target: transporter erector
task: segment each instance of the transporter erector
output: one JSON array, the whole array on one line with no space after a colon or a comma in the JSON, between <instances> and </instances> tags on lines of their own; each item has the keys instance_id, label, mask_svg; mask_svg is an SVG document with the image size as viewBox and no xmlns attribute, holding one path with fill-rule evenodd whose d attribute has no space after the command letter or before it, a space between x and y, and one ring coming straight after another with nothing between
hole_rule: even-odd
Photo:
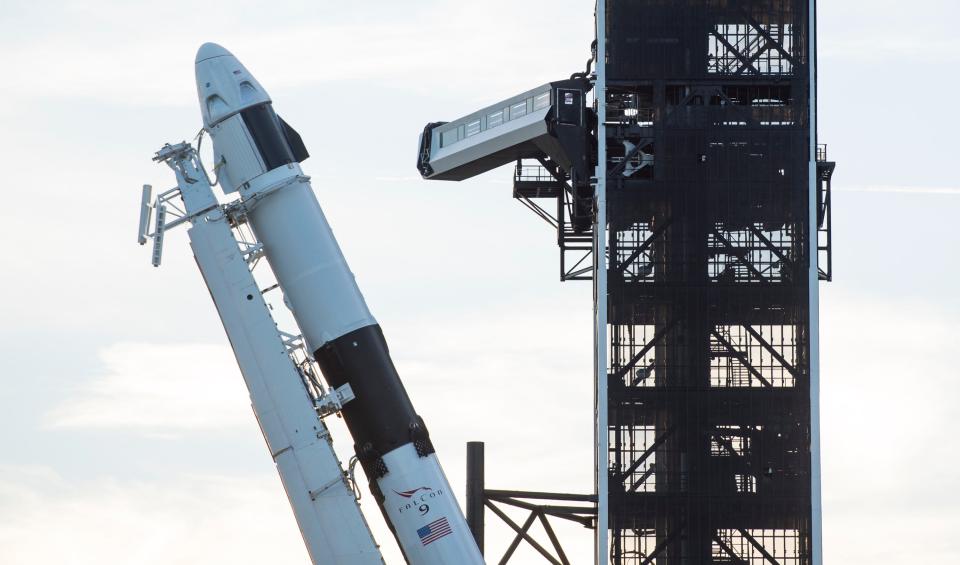
<instances>
[{"instance_id":1,"label":"transporter erector","mask_svg":"<svg viewBox=\"0 0 960 565\"><path fill-rule=\"evenodd\" d=\"M212 139L216 181L211 181L194 148L186 143L165 146L154 158L175 170L179 187L160 193L154 202L149 185L144 187L138 241L154 240L153 264L159 265L165 229L187 222L193 253L218 311L251 396L253 408L279 472L312 561L316 564L382 564L382 557L356 502L351 471L343 471L321 417L340 412L354 440L356 457L370 481L369 486L408 563L419 565L478 565L484 562L440 465L423 420L417 414L393 364L382 330L368 309L300 163L309 156L300 135L275 113L269 94L235 56L219 45L207 42L197 52L195 71L204 132ZM302 334L297 337L279 330L262 296L273 288L261 289L250 271L260 258L265 258ZM211 188L217 184L231 201L221 204ZM247 227L253 238L238 236Z\"/></svg>"}]
</instances>

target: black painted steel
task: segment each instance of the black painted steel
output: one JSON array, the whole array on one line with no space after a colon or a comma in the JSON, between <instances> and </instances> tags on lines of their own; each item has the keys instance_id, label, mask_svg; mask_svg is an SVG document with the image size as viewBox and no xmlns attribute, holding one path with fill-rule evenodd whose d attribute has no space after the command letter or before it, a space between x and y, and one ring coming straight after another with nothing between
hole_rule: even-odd
<instances>
[{"instance_id":1,"label":"black painted steel","mask_svg":"<svg viewBox=\"0 0 960 565\"><path fill-rule=\"evenodd\" d=\"M284 131L283 124L274 111L271 103L265 103L242 110L240 114L259 151L268 171L296 161L294 155Z\"/></svg>"},{"instance_id":2,"label":"black painted steel","mask_svg":"<svg viewBox=\"0 0 960 565\"><path fill-rule=\"evenodd\" d=\"M376 324L355 330L325 344L313 353L325 378L331 387L338 388L348 383L356 397L343 406L342 413L353 438L357 455L369 478L376 479L388 472L382 460L382 456L403 445L414 442L420 457L434 452L427 430L422 420L416 413L391 359L381 328Z\"/></svg>"},{"instance_id":3,"label":"black painted steel","mask_svg":"<svg viewBox=\"0 0 960 565\"><path fill-rule=\"evenodd\" d=\"M530 549L537 551L543 559L555 565L570 565L562 544L550 521L559 519L574 522L584 527L592 529L596 527L597 499L596 495L529 491L495 490L488 489L469 494L467 498L474 497L517 534L499 561L501 565L508 563L522 543L526 543ZM550 550L532 535L531 528L538 520L549 542ZM503 510L508 507L530 513L521 526Z\"/></svg>"},{"instance_id":4,"label":"black painted steel","mask_svg":"<svg viewBox=\"0 0 960 565\"><path fill-rule=\"evenodd\" d=\"M280 123L286 140L290 148L294 158L298 162L302 162L310 156L300 134L279 115L277 117Z\"/></svg>"},{"instance_id":5,"label":"black painted steel","mask_svg":"<svg viewBox=\"0 0 960 565\"><path fill-rule=\"evenodd\" d=\"M485 481L484 442L467 442L466 505L466 519L479 549L483 554L484 550L484 541Z\"/></svg>"},{"instance_id":6,"label":"black painted steel","mask_svg":"<svg viewBox=\"0 0 960 565\"><path fill-rule=\"evenodd\" d=\"M429 122L424 128L421 134L417 158L417 169L424 178L433 174L433 170L429 163L430 159L430 149L432 141L432 136L434 128L446 124L447 122Z\"/></svg>"},{"instance_id":7,"label":"black painted steel","mask_svg":"<svg viewBox=\"0 0 960 565\"><path fill-rule=\"evenodd\" d=\"M811 521L809 267L817 252L809 244L810 129L808 0L677 0L607 0L607 209L609 241L608 297L609 343L609 493L612 563L674 565L765 562L796 565L812 564Z\"/></svg>"},{"instance_id":8,"label":"black painted steel","mask_svg":"<svg viewBox=\"0 0 960 565\"><path fill-rule=\"evenodd\" d=\"M514 196L557 230L562 280L591 279L597 226L591 178L595 165L606 170L608 273L607 318L609 364L608 381L609 483L610 562L618 564L671 565L768 563L803 565L813 564L812 520L810 272L819 265L821 280L831 278L830 183L834 165L817 146L811 122L811 0L606 0L606 91L594 106L605 105L607 162L596 163L597 112L561 114L566 85L554 83L553 114L544 143L522 144L436 175L427 167L430 145L421 143L418 166L425 177L461 180L516 158ZM535 513L521 526L498 514L518 533L505 558L525 539L548 560L558 562L526 535ZM545 514L549 509L512 499L516 506ZM811 204L811 181L819 183L815 202ZM808 176L815 160L817 179ZM578 95L570 92L571 111ZM818 218L809 217L814 203Z\"/></svg>"}]
</instances>

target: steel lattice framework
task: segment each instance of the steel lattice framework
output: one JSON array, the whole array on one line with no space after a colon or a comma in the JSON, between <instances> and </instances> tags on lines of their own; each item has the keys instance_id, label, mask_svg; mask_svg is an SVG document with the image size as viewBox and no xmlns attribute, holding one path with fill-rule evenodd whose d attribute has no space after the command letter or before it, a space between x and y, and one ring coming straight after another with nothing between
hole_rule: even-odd
<instances>
[{"instance_id":1,"label":"steel lattice framework","mask_svg":"<svg viewBox=\"0 0 960 565\"><path fill-rule=\"evenodd\" d=\"M598 8L599 37L605 38L596 96L601 133L596 239L598 305L598 378L598 482L607 481L599 509L610 521L598 534L598 560L622 564L819 564L819 457L817 418L817 279L829 279L829 185L833 167L816 143L813 8L806 0L608 0Z\"/></svg>"},{"instance_id":2,"label":"steel lattice framework","mask_svg":"<svg viewBox=\"0 0 960 565\"><path fill-rule=\"evenodd\" d=\"M595 530L595 563L678 565L727 564L820 565L818 283L832 278L830 186L834 166L816 136L816 89L815 0L598 0L592 60L596 67L514 97L454 121L428 123L421 138L418 168L425 178L462 180L515 159L514 196L556 230L562 280L592 280L594 289L595 429ZM475 531L481 532L485 490L474 487ZM528 528L538 507L529 505ZM527 529L514 524L520 542ZM584 104L592 90L592 109Z\"/></svg>"}]
</instances>

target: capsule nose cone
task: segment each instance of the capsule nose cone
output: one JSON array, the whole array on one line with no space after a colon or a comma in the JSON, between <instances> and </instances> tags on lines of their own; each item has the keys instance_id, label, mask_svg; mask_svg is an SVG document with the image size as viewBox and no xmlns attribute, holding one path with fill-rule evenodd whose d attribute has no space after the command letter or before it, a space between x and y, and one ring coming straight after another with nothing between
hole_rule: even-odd
<instances>
[{"instance_id":1,"label":"capsule nose cone","mask_svg":"<svg viewBox=\"0 0 960 565\"><path fill-rule=\"evenodd\" d=\"M256 105L270 102L269 95L257 81L232 53L216 43L204 43L197 52L195 67L197 89L205 129L209 128L243 110Z\"/></svg>"},{"instance_id":2,"label":"capsule nose cone","mask_svg":"<svg viewBox=\"0 0 960 565\"><path fill-rule=\"evenodd\" d=\"M209 42L203 44L199 49L196 56L195 63L199 63L212 58L224 56L234 56L227 50L218 44Z\"/></svg>"}]
</instances>

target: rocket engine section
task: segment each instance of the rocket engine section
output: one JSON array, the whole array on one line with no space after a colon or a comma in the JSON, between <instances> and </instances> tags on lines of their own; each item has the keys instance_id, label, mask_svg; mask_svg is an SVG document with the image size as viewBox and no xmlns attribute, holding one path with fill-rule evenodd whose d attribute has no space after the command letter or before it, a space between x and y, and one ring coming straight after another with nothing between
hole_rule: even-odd
<instances>
[{"instance_id":1,"label":"rocket engine section","mask_svg":"<svg viewBox=\"0 0 960 565\"><path fill-rule=\"evenodd\" d=\"M300 135L275 113L268 93L230 51L209 42L199 49L196 60L196 80L204 127L213 140L215 168L225 192L238 192L247 209L247 220L258 240L308 345L331 388L349 385L356 397L342 407L345 420L354 440L356 453L370 481L370 487L408 562L418 564L483 564L483 560L438 461L424 422L416 413L393 364L382 331L366 305L300 163L309 156Z\"/></svg>"}]
</instances>

